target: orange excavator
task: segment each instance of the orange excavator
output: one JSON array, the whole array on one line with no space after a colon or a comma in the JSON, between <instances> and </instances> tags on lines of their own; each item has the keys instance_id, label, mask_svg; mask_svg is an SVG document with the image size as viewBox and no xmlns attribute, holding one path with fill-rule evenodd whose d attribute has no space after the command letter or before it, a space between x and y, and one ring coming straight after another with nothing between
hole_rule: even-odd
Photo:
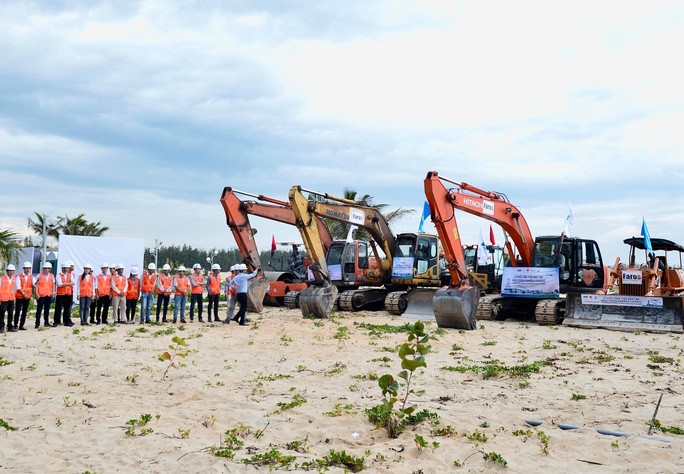
<instances>
[{"instance_id":1,"label":"orange excavator","mask_svg":"<svg viewBox=\"0 0 684 474\"><path fill-rule=\"evenodd\" d=\"M608 272L603 263L598 245L596 241L566 236L545 236L534 238L522 213L503 193L487 191L471 185L440 177L436 171L430 171L424 181L425 193L431 209L432 219L444 244L447 266L452 275L452 286L447 292L436 295L433 304L438 325L442 319L446 327L474 328L474 319L502 319L509 316L528 318L533 316L539 324L558 324L564 320L565 300L561 295L567 293L596 293L604 288ZM505 268L501 294L484 296L479 300L475 314L471 311L469 293L465 299L458 293L452 296L448 291L465 287L466 271L454 210L460 210L496 223L504 230L505 244L512 267ZM449 190L443 183L449 183ZM464 310L456 311L462 305ZM454 300L461 298L463 303Z\"/></svg>"},{"instance_id":2,"label":"orange excavator","mask_svg":"<svg viewBox=\"0 0 684 474\"><path fill-rule=\"evenodd\" d=\"M283 201L262 195L258 195L236 190L230 187L225 187L220 200L226 215L227 223L234 237L244 262L251 272L256 266L261 266L259 254L254 238L256 231L250 224L249 214L294 226L296 221L294 213L288 202ZM295 271L281 272L272 272L266 271L251 282L248 292L248 309L253 312L262 312L265 301L273 304L279 303L290 296L294 296L290 300L296 304L296 293L307 287L306 274L299 274ZM318 219L315 222L319 233L321 246L327 252L332 243L331 236L322 220ZM252 197L257 200L241 200L236 194Z\"/></svg>"}]
</instances>

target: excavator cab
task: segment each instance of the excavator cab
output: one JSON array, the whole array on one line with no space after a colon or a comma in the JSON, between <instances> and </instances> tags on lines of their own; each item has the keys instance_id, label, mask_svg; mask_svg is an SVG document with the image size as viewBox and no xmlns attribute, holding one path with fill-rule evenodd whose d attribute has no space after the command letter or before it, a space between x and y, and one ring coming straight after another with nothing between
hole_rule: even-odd
<instances>
[{"instance_id":1,"label":"excavator cab","mask_svg":"<svg viewBox=\"0 0 684 474\"><path fill-rule=\"evenodd\" d=\"M559 268L560 293L577 292L593 292L603 287L606 275L598 244L595 241L573 237L562 236L544 236L535 238L532 266L536 267Z\"/></svg>"},{"instance_id":2,"label":"excavator cab","mask_svg":"<svg viewBox=\"0 0 684 474\"><path fill-rule=\"evenodd\" d=\"M397 244L393 264L392 280L399 280L402 284L417 285L440 286L439 245L437 236L429 234L404 233L397 236Z\"/></svg>"},{"instance_id":3,"label":"excavator cab","mask_svg":"<svg viewBox=\"0 0 684 474\"><path fill-rule=\"evenodd\" d=\"M334 284L358 285L360 281L364 281L366 271L371 267L372 257L369 243L365 241L354 240L350 242L346 241L334 241L331 245L326 256L326 262L330 275L331 282Z\"/></svg>"},{"instance_id":4,"label":"excavator cab","mask_svg":"<svg viewBox=\"0 0 684 474\"><path fill-rule=\"evenodd\" d=\"M503 268L505 264L505 257L502 247L491 245L486 245L487 261L485 264L478 259L478 251L479 245L463 245L463 252L469 279L471 285L479 287L483 291L488 294L500 291Z\"/></svg>"}]
</instances>

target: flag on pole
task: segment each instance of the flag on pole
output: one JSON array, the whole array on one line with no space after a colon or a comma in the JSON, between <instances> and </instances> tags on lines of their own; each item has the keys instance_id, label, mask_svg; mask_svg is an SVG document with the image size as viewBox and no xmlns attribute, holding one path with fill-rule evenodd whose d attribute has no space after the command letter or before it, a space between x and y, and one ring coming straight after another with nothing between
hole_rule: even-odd
<instances>
[{"instance_id":1,"label":"flag on pole","mask_svg":"<svg viewBox=\"0 0 684 474\"><path fill-rule=\"evenodd\" d=\"M568 211L567 209L564 225L564 235L568 236L572 236L572 229L574 225L575 219L574 221L574 216L572 208L570 201L568 203Z\"/></svg>"},{"instance_id":2,"label":"flag on pole","mask_svg":"<svg viewBox=\"0 0 684 474\"><path fill-rule=\"evenodd\" d=\"M274 235L272 235L271 252L271 258L273 257L277 247L276 245L276 241Z\"/></svg>"},{"instance_id":3,"label":"flag on pole","mask_svg":"<svg viewBox=\"0 0 684 474\"><path fill-rule=\"evenodd\" d=\"M653 252L650 236L645 220L646 219L642 217L642 222L641 235L643 236L644 246L646 250L650 253L654 253Z\"/></svg>"},{"instance_id":4,"label":"flag on pole","mask_svg":"<svg viewBox=\"0 0 684 474\"><path fill-rule=\"evenodd\" d=\"M479 234L480 242L478 246L477 252L478 264L481 265L488 265L488 253L481 229Z\"/></svg>"},{"instance_id":5,"label":"flag on pole","mask_svg":"<svg viewBox=\"0 0 684 474\"><path fill-rule=\"evenodd\" d=\"M490 234L489 236L491 245L496 245L494 232L493 231L492 225L490 223Z\"/></svg>"},{"instance_id":6,"label":"flag on pole","mask_svg":"<svg viewBox=\"0 0 684 474\"><path fill-rule=\"evenodd\" d=\"M423 233L425 232L424 227L424 223L426 219L430 216L430 209L429 204L426 199L423 209L419 225L418 232Z\"/></svg>"}]
</instances>

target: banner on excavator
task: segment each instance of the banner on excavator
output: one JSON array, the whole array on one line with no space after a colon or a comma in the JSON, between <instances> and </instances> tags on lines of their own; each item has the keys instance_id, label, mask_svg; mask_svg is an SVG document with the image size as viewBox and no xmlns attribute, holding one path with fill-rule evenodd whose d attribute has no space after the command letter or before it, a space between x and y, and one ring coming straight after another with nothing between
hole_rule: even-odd
<instances>
[{"instance_id":1,"label":"banner on excavator","mask_svg":"<svg viewBox=\"0 0 684 474\"><path fill-rule=\"evenodd\" d=\"M663 299L659 297L631 296L625 295L608 295L586 294L581 294L581 304L587 304L607 306L620 306L643 307L663 308Z\"/></svg>"},{"instance_id":2,"label":"banner on excavator","mask_svg":"<svg viewBox=\"0 0 684 474\"><path fill-rule=\"evenodd\" d=\"M502 296L522 297L533 298L558 298L560 293L559 290L559 283L558 268L528 267L505 267L503 272L501 292Z\"/></svg>"}]
</instances>

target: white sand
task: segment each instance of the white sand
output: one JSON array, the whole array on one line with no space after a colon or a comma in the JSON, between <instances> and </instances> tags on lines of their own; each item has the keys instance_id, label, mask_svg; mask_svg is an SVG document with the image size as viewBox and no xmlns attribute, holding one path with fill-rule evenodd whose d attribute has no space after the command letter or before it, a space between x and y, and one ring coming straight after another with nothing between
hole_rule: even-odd
<instances>
[{"instance_id":1,"label":"white sand","mask_svg":"<svg viewBox=\"0 0 684 474\"><path fill-rule=\"evenodd\" d=\"M378 313L339 313L332 319L321 321L303 319L298 310L268 308L260 315L251 315L252 326L188 324L183 332L178 325L144 326L150 332L137 334L138 323L95 335L103 326L31 330L0 336L0 357L13 363L0 367L0 416L17 431L0 430L0 468L13 472L268 472L268 466L254 468L239 461L274 448L298 458L290 465L324 457L331 449L359 456L370 450L365 472L411 473L504 471L519 472L671 472L684 471L684 436L654 432L655 437L672 440L669 444L638 437L616 438L597 434L595 427L644 435L660 393L665 393L658 417L664 426L684 427L681 336L671 334L630 333L540 326L513 321L484 323L484 328L469 332L439 331L426 358L428 366L415 377L414 387L427 393L410 400L442 417L437 429L450 425L459 435L450 437L435 437L428 422L408 427L398 439L389 439L383 429L376 430L362 411L380 402L378 383L358 376L400 372L398 356L388 350L405 341L405 333L371 336L358 323L401 325L414 321ZM509 367L549 359L552 363L526 378L512 378L505 375L484 379L481 374L440 370L446 366L485 365L495 360ZM185 338L191 351L181 368L169 370L166 381L161 377L168 363L158 360L174 336L152 334L170 328ZM216 457L205 449L220 442L223 433L243 424L262 436L246 435L233 460ZM147 436L126 436L126 421L152 414ZM508 463L507 469L484 459L478 451L499 453ZM276 414L278 403L290 403L297 394L307 403ZM309 438L303 453L287 450L286 443ZM440 447L419 451L413 438L418 435ZM675 360L655 365L649 359L649 349ZM464 438L478 429L489 438L484 443ZM581 425L580 431L562 431L553 422ZM548 435L548 454L542 453L539 431ZM544 421L537 429L525 425L525 418ZM513 431L531 429L531 436L513 436ZM341 416L326 416L340 403ZM586 395L586 399L571 401L572 394ZM434 335L438 326L428 323L428 332ZM453 461L467 461L458 470ZM340 467L331 467L329 472L343 472ZM190 430L185 440L179 430Z\"/></svg>"}]
</instances>

